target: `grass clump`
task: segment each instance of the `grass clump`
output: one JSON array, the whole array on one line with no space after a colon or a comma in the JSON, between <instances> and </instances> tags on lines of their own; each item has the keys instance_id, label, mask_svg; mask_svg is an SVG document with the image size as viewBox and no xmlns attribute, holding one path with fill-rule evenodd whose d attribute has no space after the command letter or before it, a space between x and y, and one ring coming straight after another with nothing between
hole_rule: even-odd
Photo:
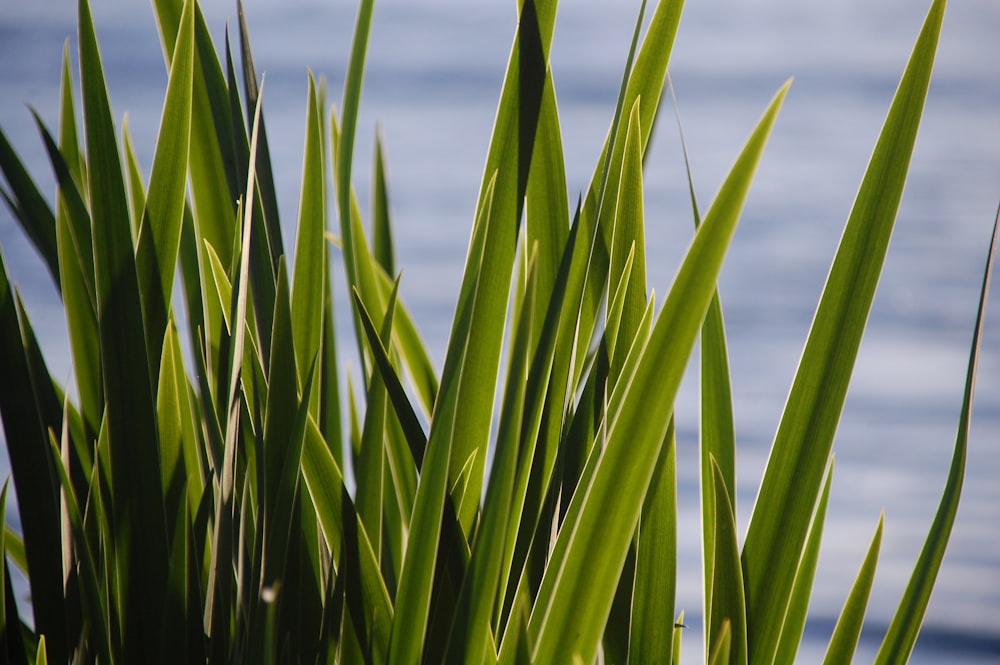
<instances>
[{"instance_id":1,"label":"grass clump","mask_svg":"<svg viewBox=\"0 0 1000 665\"><path fill-rule=\"evenodd\" d=\"M745 540L738 541L734 514L735 450L724 321L715 285L754 173L789 86L778 89L703 217L694 205L695 236L661 306L649 294L644 243L643 165L683 4L676 0L641 6L610 131L589 187L573 207L568 197L550 52L557 2L523 1L474 218L467 262L442 370L435 369L399 293L381 168L375 169L376 204L366 226L352 187L352 160L373 2L361 0L340 113L330 113L323 88L310 80L297 238L287 250L281 233L259 84L244 24L240 22L241 77L228 42L218 55L196 0L153 0L169 67L168 85L152 169L146 180L112 119L98 42L87 0L79 1L80 93L76 95L66 59L58 133L37 122L59 185L53 211L0 133L5 199L42 257L65 304L76 384L63 388L50 377L26 312L4 269L0 273L0 404L23 531L0 533L0 550L30 581L31 610L15 603L9 564L4 568L0 650L6 662L619 663L679 662L681 620L675 607L677 520L673 403L688 361L700 339L702 386L701 479L706 663L791 663L804 627L832 476L832 442L897 211L930 77L946 2L934 0L894 99L836 254L775 439ZM877 659L879 663L905 662L913 647L951 529L960 494L988 264L952 464L937 516ZM363 375L357 394L341 395L330 272L335 247L342 251ZM829 644L827 663L851 662L863 621L881 540L882 518Z\"/></svg>"}]
</instances>

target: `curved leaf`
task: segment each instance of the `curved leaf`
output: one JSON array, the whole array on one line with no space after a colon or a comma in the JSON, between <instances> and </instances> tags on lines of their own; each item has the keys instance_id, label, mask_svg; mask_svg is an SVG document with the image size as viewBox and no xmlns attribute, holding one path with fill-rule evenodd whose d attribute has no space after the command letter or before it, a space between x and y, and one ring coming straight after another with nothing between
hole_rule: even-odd
<instances>
[{"instance_id":1,"label":"curved leaf","mask_svg":"<svg viewBox=\"0 0 1000 665\"><path fill-rule=\"evenodd\" d=\"M929 532L915 566L909 582L875 660L875 664L904 663L908 660L919 631L953 526L963 483L966 460L974 390L986 305L1000 230L1000 213L998 213L988 254L971 346L962 406L951 464L945 488Z\"/></svg>"},{"instance_id":2,"label":"curved leaf","mask_svg":"<svg viewBox=\"0 0 1000 665\"><path fill-rule=\"evenodd\" d=\"M854 204L831 270L779 425L748 530L742 557L746 575L751 661L755 665L772 664L810 519L832 444L898 208L926 94L946 0L934 1L902 78Z\"/></svg>"},{"instance_id":3,"label":"curved leaf","mask_svg":"<svg viewBox=\"0 0 1000 665\"><path fill-rule=\"evenodd\" d=\"M528 628L535 644L534 659L543 662L563 661L578 655L587 663L594 657L656 460L659 456L676 392L712 295L719 270L755 169L789 84L778 92L751 136L694 239L650 337L633 372L623 376L615 390L620 406L609 421L607 445L601 454L590 457L595 468L577 489L554 547Z\"/></svg>"},{"instance_id":4,"label":"curved leaf","mask_svg":"<svg viewBox=\"0 0 1000 665\"><path fill-rule=\"evenodd\" d=\"M864 621L866 609L874 577L883 531L884 515L880 517L877 529L856 579L835 626L824 661L824 665L837 665L841 663L850 663L853 659Z\"/></svg>"}]
</instances>

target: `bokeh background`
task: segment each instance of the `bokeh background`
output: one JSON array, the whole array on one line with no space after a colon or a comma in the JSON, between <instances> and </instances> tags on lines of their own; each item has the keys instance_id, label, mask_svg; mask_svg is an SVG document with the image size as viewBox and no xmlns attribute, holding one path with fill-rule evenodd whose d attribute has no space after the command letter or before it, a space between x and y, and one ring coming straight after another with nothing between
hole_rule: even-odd
<instances>
[{"instance_id":1,"label":"bokeh background","mask_svg":"<svg viewBox=\"0 0 1000 665\"><path fill-rule=\"evenodd\" d=\"M745 528L784 402L830 262L879 129L929 3L916 0L844 0L832 4L784 0L688 0L670 66L700 205L704 211L768 100L788 77L796 79L774 130L719 284L730 340L738 447L740 528ZM944 485L957 424L980 281L1000 191L1000 5L993 0L954 0L948 9L931 89L904 199L837 438L835 475L812 609L800 661L817 662L882 511L887 517L881 559L857 662L870 662L908 578ZM355 168L358 196L365 203L376 125L385 139L402 290L438 365L443 359L496 105L516 20L516 3L506 0L379 0L375 10ZM995 294L986 322L963 501L913 663L1000 663L1000 305ZM264 105L287 244L293 239L303 144L307 68L326 79L329 102L339 102L356 9L354 0L245 0L257 68L266 75ZM639 1L568 0L561 5L551 60L562 120L571 199L586 187L609 125ZM50 195L54 190L48 164L26 103L55 127L62 48L68 38L75 63L76 3L71 0L4 0L0 5L0 124ZM166 76L152 8L130 0L92 0L116 118L126 118L144 169L151 164ZM645 177L649 281L662 299L693 230L676 117L668 105L657 128ZM684 662L698 662L701 614L697 466L697 386L693 373L678 398L680 535L679 608L686 609L690 628ZM0 236L3 258L25 299L55 376L68 381L72 374L60 305L43 268L6 208L1 208ZM235 2L201 2L220 46L227 22L235 25ZM340 308L346 307L341 265L334 272ZM350 330L345 326L339 341L350 352Z\"/></svg>"}]
</instances>

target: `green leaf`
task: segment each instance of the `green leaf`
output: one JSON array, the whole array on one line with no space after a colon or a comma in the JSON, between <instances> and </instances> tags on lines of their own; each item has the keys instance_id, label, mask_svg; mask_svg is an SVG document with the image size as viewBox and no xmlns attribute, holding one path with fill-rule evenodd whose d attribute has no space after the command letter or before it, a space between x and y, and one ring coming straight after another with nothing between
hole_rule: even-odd
<instances>
[{"instance_id":1,"label":"green leaf","mask_svg":"<svg viewBox=\"0 0 1000 665\"><path fill-rule=\"evenodd\" d=\"M954 523L964 478L976 374L978 364L986 306L1000 231L1000 212L998 212L988 253L972 340L965 387L955 443L947 481L934 519L911 576L875 661L877 665L889 663L905 663L909 657L918 634Z\"/></svg>"},{"instance_id":2,"label":"green leaf","mask_svg":"<svg viewBox=\"0 0 1000 665\"><path fill-rule=\"evenodd\" d=\"M686 627L683 623L684 619L684 612L682 611L678 616L673 628L672 659L672 663L681 663L681 650L683 631Z\"/></svg>"},{"instance_id":3,"label":"green leaf","mask_svg":"<svg viewBox=\"0 0 1000 665\"><path fill-rule=\"evenodd\" d=\"M824 661L824 665L834 665L851 662L854 657L862 627L875 573L882 538L884 518L884 514L880 516L876 531L858 575L836 623Z\"/></svg>"},{"instance_id":4,"label":"green leaf","mask_svg":"<svg viewBox=\"0 0 1000 665\"><path fill-rule=\"evenodd\" d=\"M14 663L25 662L23 655L23 644L20 639L19 618L16 603L7 600L13 601L13 595L8 591L12 585L7 558L7 540L8 528L6 524L6 502L9 479L4 482L0 497L0 515L3 519L4 529L0 534L0 561L4 565L0 575L0 653L4 658L5 662ZM8 632L8 621L14 627Z\"/></svg>"},{"instance_id":5,"label":"green leaf","mask_svg":"<svg viewBox=\"0 0 1000 665\"><path fill-rule=\"evenodd\" d=\"M273 272L278 270L278 259L285 254L283 247L276 192L264 117L262 112L259 119L258 146L255 168L259 193L260 213L263 217L263 232L258 232L258 240L266 239ZM242 0L238 0L237 4L240 30L240 43L244 85L247 108L247 123L252 123L250 111L256 105L260 92L257 75L250 46L249 34Z\"/></svg>"},{"instance_id":6,"label":"green leaf","mask_svg":"<svg viewBox=\"0 0 1000 665\"><path fill-rule=\"evenodd\" d=\"M323 141L323 117L313 77L310 73L306 123L305 150L302 179L291 307L292 325L299 381L303 381L310 365L320 352L323 333L324 302L328 271L326 258L327 246L323 238L326 225L325 163Z\"/></svg>"},{"instance_id":7,"label":"green leaf","mask_svg":"<svg viewBox=\"0 0 1000 665\"><path fill-rule=\"evenodd\" d=\"M259 96L251 133L249 169L247 180L247 199L243 205L241 246L235 293L232 297L231 312L232 342L228 366L230 370L229 377L219 377L227 381L224 400L226 419L222 467L216 466L218 487L214 511L215 516L205 606L205 628L209 643L209 657L224 660L228 659L230 640L229 623L233 600L232 580L226 569L233 557L233 511L237 436L241 407L239 388L246 335L252 233L253 229L252 218L255 174L254 170L259 122L260 100Z\"/></svg>"},{"instance_id":8,"label":"green leaf","mask_svg":"<svg viewBox=\"0 0 1000 665\"><path fill-rule=\"evenodd\" d=\"M641 120L641 98L637 97L631 109L628 122L617 199L609 261L609 285L614 289L623 289L624 295L621 326L616 332L617 338L613 348L621 349L619 353L609 351L611 358L611 386L616 383L646 305L647 295L645 268L644 214L643 203L643 154ZM634 261L627 277L623 272L623 267L634 253Z\"/></svg>"},{"instance_id":9,"label":"green leaf","mask_svg":"<svg viewBox=\"0 0 1000 665\"><path fill-rule=\"evenodd\" d=\"M740 562L735 517L731 510L731 503L722 473L714 459L710 459L713 469L713 481L716 511L713 522L715 528L713 562L713 596L711 604L712 614L709 619L708 644L714 648L723 648L726 654L721 661L710 656L710 662L732 663L743 665L747 664L747 626L743 576Z\"/></svg>"},{"instance_id":10,"label":"green leaf","mask_svg":"<svg viewBox=\"0 0 1000 665\"><path fill-rule=\"evenodd\" d=\"M536 267L538 263L536 252L529 262L525 288L525 296L517 317L504 398L501 409L494 458L482 511L482 522L478 529L470 563L462 584L448 645L447 662L457 665L478 665L496 660L496 653L487 649L492 637L491 622L502 575L504 542L510 517L521 445L522 428L524 423L528 373L531 361L531 340L537 288Z\"/></svg>"},{"instance_id":11,"label":"green leaf","mask_svg":"<svg viewBox=\"0 0 1000 665\"><path fill-rule=\"evenodd\" d=\"M619 130L625 113L633 108L637 98L644 98L639 121L643 130L641 143L644 156L658 110L670 57L684 2L676 0L661 0L657 5L639 49L636 54L645 10L645 1L641 6L620 90L615 114L599 160L584 200L581 215L585 238L594 236L594 246L591 255L591 268L588 277L586 303L581 313L580 335L589 335L602 300L608 269L608 249L611 245L613 215L617 207L615 183L619 182L625 143L625 132ZM589 338L584 337L576 341L580 344L586 344Z\"/></svg>"},{"instance_id":12,"label":"green leaf","mask_svg":"<svg viewBox=\"0 0 1000 665\"><path fill-rule=\"evenodd\" d=\"M528 626L537 649L532 657L540 662L556 662L579 656L586 662L593 658L651 477L664 440L676 392L715 287L715 282L757 164L789 84L778 92L751 136L694 239L647 343L638 349L636 368L622 377L612 396L606 447L599 455L592 455L557 538Z\"/></svg>"},{"instance_id":13,"label":"green leaf","mask_svg":"<svg viewBox=\"0 0 1000 665\"><path fill-rule=\"evenodd\" d=\"M295 352L291 323L288 284L282 268L279 273L275 299L274 326L271 337L271 362L267 379L268 389L264 417L263 429L264 460L258 460L258 473L262 473L266 481L265 498L265 586L272 586L281 574L284 563L284 549L287 545L290 514L285 510L279 510L279 506L290 506L294 489L294 473L301 448L301 436L295 435L302 408L308 410L308 403L300 406ZM307 384L300 388L307 394L312 387ZM310 361L315 365L315 355Z\"/></svg>"},{"instance_id":14,"label":"green leaf","mask_svg":"<svg viewBox=\"0 0 1000 665\"><path fill-rule=\"evenodd\" d=\"M310 420L306 433L302 461L302 476L315 508L325 541L335 559L341 560L349 569L341 569L339 575L346 576L348 612L358 635L370 639L369 650L374 663L386 663L391 628L394 624L394 613L368 536L358 519L357 513L343 482L343 476L333 456L314 423Z\"/></svg>"},{"instance_id":15,"label":"green leaf","mask_svg":"<svg viewBox=\"0 0 1000 665\"><path fill-rule=\"evenodd\" d=\"M571 227L564 249L527 381L525 426L522 427L517 476L501 571L502 604L498 604L497 641L504 635L508 619L517 591L529 569L524 563L529 554L534 533L544 531L549 509L555 511L546 499L559 451L569 386L567 380L573 358L570 353L557 353L557 349L568 349L576 335L577 313L586 278L588 241L580 235L579 215ZM591 424L587 418L578 418L570 422L570 432L567 436L570 441L592 441L592 437L576 435L572 428L576 423ZM564 468L572 465L563 460Z\"/></svg>"},{"instance_id":16,"label":"green leaf","mask_svg":"<svg viewBox=\"0 0 1000 665\"><path fill-rule=\"evenodd\" d=\"M489 198L492 212L488 219L477 215L456 312L469 312L468 321L457 316L451 334L442 377L442 393L446 382L458 381L456 401L462 408L444 418L452 432L454 450L450 458L449 483L453 485L458 478L463 464L475 454L469 489L473 496L480 494L486 457L486 446L491 424L503 331L498 322L505 321L519 227L547 74L547 62L557 4L555 0L526 0L521 7L518 28L508 65L486 163L477 210L482 210ZM467 504L468 508L458 517L468 538L475 515L475 504Z\"/></svg>"},{"instance_id":17,"label":"green leaf","mask_svg":"<svg viewBox=\"0 0 1000 665\"><path fill-rule=\"evenodd\" d=\"M426 436L418 418L405 392L389 357L388 352L377 332L373 321L362 301L360 294L356 289L353 293L355 304L375 362L375 367L387 391L396 417L399 421L408 444L413 467L418 471L421 467L426 446Z\"/></svg>"},{"instance_id":18,"label":"green leaf","mask_svg":"<svg viewBox=\"0 0 1000 665\"><path fill-rule=\"evenodd\" d=\"M339 217L345 255L345 268L348 280L348 286L352 288L360 284L359 270L355 236L356 230L352 221L352 196L351 183L354 145L368 42L370 32L374 0L362 0L359 5L347 74L344 85L342 126L339 132L334 125L334 165Z\"/></svg>"},{"instance_id":19,"label":"green leaf","mask_svg":"<svg viewBox=\"0 0 1000 665\"><path fill-rule=\"evenodd\" d=\"M55 217L51 209L9 142L4 132L0 129L0 168L11 189L10 194L4 188L0 189L13 214L42 258L57 288L60 286L59 270L57 253Z\"/></svg>"},{"instance_id":20,"label":"green leaf","mask_svg":"<svg viewBox=\"0 0 1000 665\"><path fill-rule=\"evenodd\" d=\"M35 665L47 665L48 661L45 635L40 635L35 659Z\"/></svg>"},{"instance_id":21,"label":"green leaf","mask_svg":"<svg viewBox=\"0 0 1000 665\"><path fill-rule=\"evenodd\" d=\"M569 230L570 216L563 145L553 77L550 70L543 89L525 199L525 247L537 252L536 272L540 297L536 299L536 311L532 318L536 327L543 325L549 301L547 295L552 293ZM522 252L523 259L527 260L528 252ZM536 330L533 335L536 339L541 330Z\"/></svg>"},{"instance_id":22,"label":"green leaf","mask_svg":"<svg viewBox=\"0 0 1000 665\"><path fill-rule=\"evenodd\" d=\"M82 412L91 435L97 430L103 409L103 394L100 361L93 246L91 231L91 217L66 160L39 116L35 114L36 123L43 138L59 184L57 199L57 249L59 253L61 288Z\"/></svg>"},{"instance_id":23,"label":"green leaf","mask_svg":"<svg viewBox=\"0 0 1000 665\"><path fill-rule=\"evenodd\" d=\"M13 531L9 524L5 520L3 536L4 540L5 554L18 570L27 577L28 566L24 543L20 535ZM9 483L9 480L4 482ZM4 515L8 514L5 511Z\"/></svg>"},{"instance_id":24,"label":"green leaf","mask_svg":"<svg viewBox=\"0 0 1000 665\"><path fill-rule=\"evenodd\" d=\"M784 621L780 640L776 654L775 662L790 663L795 661L807 619L809 602L818 561L833 470L833 461L831 460L821 494L814 513L801 559L799 563L789 604Z\"/></svg>"},{"instance_id":25,"label":"green leaf","mask_svg":"<svg viewBox=\"0 0 1000 665\"><path fill-rule=\"evenodd\" d=\"M731 662L732 632L732 627L728 620L723 622L719 631L716 639L712 644L708 660L709 665L727 665Z\"/></svg>"},{"instance_id":26,"label":"green leaf","mask_svg":"<svg viewBox=\"0 0 1000 665\"><path fill-rule=\"evenodd\" d=\"M386 172L382 138L380 131L376 136L374 161L372 214L373 222L373 256L385 273L391 275L396 274L395 257L392 235Z\"/></svg>"},{"instance_id":27,"label":"green leaf","mask_svg":"<svg viewBox=\"0 0 1000 665\"><path fill-rule=\"evenodd\" d=\"M636 263L635 258L635 245L633 244L620 270L620 278L616 283L616 287L608 305L606 319L604 341L606 345L608 355L614 359L625 306L626 296L629 290L629 284L631 272ZM623 363L631 344L631 338L622 340L622 347L619 353L619 364ZM621 337L628 337L625 333Z\"/></svg>"},{"instance_id":28,"label":"green leaf","mask_svg":"<svg viewBox=\"0 0 1000 665\"><path fill-rule=\"evenodd\" d=\"M130 220L132 224L131 230L134 242L138 235L137 222L142 219L146 203L146 194L144 177L132 142L128 124L128 115L122 121L122 135L125 163L124 167L126 171L130 208Z\"/></svg>"},{"instance_id":29,"label":"green leaf","mask_svg":"<svg viewBox=\"0 0 1000 665\"><path fill-rule=\"evenodd\" d=\"M61 551L52 544L60 542L58 494L58 483L48 452L48 429L60 427L62 416L59 400L19 297L12 290L5 264L0 255L0 356L4 377L0 384L0 407L10 468L17 494L33 603L34 624L38 630L49 633L59 654L67 654Z\"/></svg>"},{"instance_id":30,"label":"green leaf","mask_svg":"<svg viewBox=\"0 0 1000 665\"><path fill-rule=\"evenodd\" d=\"M715 513L713 484L714 472L710 459L714 458L721 471L732 506L732 514L738 514L736 505L736 472L735 431L729 363L725 326L720 298L718 290L712 299L702 330L700 345L701 355L700 359L701 395L699 451L701 472L700 476L703 543L704 603L703 616L711 616L712 580L714 565L712 557L715 547L712 521ZM701 224L701 215L697 200L691 167L675 92L668 72L666 81L674 108L686 174L695 229ZM706 653L711 645L706 643Z\"/></svg>"},{"instance_id":31,"label":"green leaf","mask_svg":"<svg viewBox=\"0 0 1000 665\"><path fill-rule=\"evenodd\" d=\"M356 499L359 516L367 531L372 534L374 551L377 557L382 558L383 504L388 464L386 459L387 437L387 390L379 372L374 372L369 380L366 398L366 411L362 428L360 453L357 460L356 474L357 484ZM383 343L390 338L397 293L395 289L390 297L387 310L384 314L380 336ZM356 289L354 293L358 298Z\"/></svg>"},{"instance_id":32,"label":"green leaf","mask_svg":"<svg viewBox=\"0 0 1000 665\"><path fill-rule=\"evenodd\" d=\"M422 653L431 600L433 582L438 555L438 544L441 538L447 493L451 486L449 479L449 465L452 457L459 384L458 377L444 380L435 409L411 520L411 532L421 534L421 539L411 539L407 548L400 576L396 599L396 617L389 650L390 662L402 664L416 662ZM458 349L449 349L450 363L446 358L445 377L457 372L454 367L464 366L466 346L470 341L468 335ZM492 197L487 196L477 215L477 229L489 228L492 214ZM467 324L472 317L473 302L468 302L458 316L458 320Z\"/></svg>"},{"instance_id":33,"label":"green leaf","mask_svg":"<svg viewBox=\"0 0 1000 665\"><path fill-rule=\"evenodd\" d=\"M90 634L92 639L90 643L101 661L111 663L124 662L119 626L112 622L116 607L109 604L104 585L111 578L106 571L98 572L97 558L91 548L93 544L87 536L78 498L61 457L59 446L53 434L49 441L49 451L61 489L60 497L72 530L74 556L79 563L82 603L95 628ZM106 526L110 515L101 504L99 480L99 459L95 457L95 463L91 473L91 485L94 489L95 509L92 514ZM68 428L64 421L62 428L62 442L65 447ZM111 561L104 561L104 565L111 566Z\"/></svg>"},{"instance_id":34,"label":"green leaf","mask_svg":"<svg viewBox=\"0 0 1000 665\"><path fill-rule=\"evenodd\" d=\"M659 663L671 665L673 631L666 628L673 624L676 587L677 563L677 490L676 441L674 425L671 421L645 500L636 534L636 568L631 598L632 602L628 654L628 662L632 664Z\"/></svg>"},{"instance_id":35,"label":"green leaf","mask_svg":"<svg viewBox=\"0 0 1000 665\"><path fill-rule=\"evenodd\" d=\"M926 94L945 5L944 0L935 0L901 81L853 207L825 287L775 439L748 530L743 555L746 582L751 660L756 665L769 665L773 660L808 526L832 444L900 200Z\"/></svg>"},{"instance_id":36,"label":"green leaf","mask_svg":"<svg viewBox=\"0 0 1000 665\"><path fill-rule=\"evenodd\" d=\"M194 69L194 1L186 0L171 64L166 94L146 202L139 228L136 262L140 289L143 297L148 352L158 360L167 324L178 258L185 204L191 124Z\"/></svg>"},{"instance_id":37,"label":"green leaf","mask_svg":"<svg viewBox=\"0 0 1000 665\"><path fill-rule=\"evenodd\" d=\"M437 371L418 332L412 317L403 302L398 302L397 307L396 320L393 337L394 343L408 372L420 405L428 417L434 409L439 389ZM375 270L380 291L385 299L392 288L394 279L382 269Z\"/></svg>"}]
</instances>

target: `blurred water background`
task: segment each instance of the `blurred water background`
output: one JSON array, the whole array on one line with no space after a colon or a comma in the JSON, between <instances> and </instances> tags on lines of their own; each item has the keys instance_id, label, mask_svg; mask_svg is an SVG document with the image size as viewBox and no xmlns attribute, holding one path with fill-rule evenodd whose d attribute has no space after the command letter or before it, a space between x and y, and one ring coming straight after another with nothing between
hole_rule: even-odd
<instances>
[{"instance_id":1,"label":"blurred water background","mask_svg":"<svg viewBox=\"0 0 1000 665\"><path fill-rule=\"evenodd\" d=\"M671 65L699 201L704 211L769 98L790 75L796 77L756 178L720 282L730 341L738 447L740 524L745 529L769 448L827 270L879 129L929 2L880 0L805 3L788 0L692 0L687 3ZM958 419L974 315L991 226L1000 196L1000 5L992 0L956 0L948 9L927 107L896 229L835 445L837 461L821 560L800 662L818 662L883 508L887 517L881 559L857 662L870 662L905 585L945 482ZM367 202L371 147L377 122L385 139L403 293L439 366L443 358L490 133L516 19L516 3L497 0L379 0L375 12L355 170L359 198ZM982 353L964 493L953 535L912 663L1000 663L1000 304L994 294ZM266 74L264 105L287 243L293 242L301 164L307 68L327 78L330 101L339 101L357 3L346 0L246 0L246 8L258 69ZM562 120L571 199L587 185L607 130L639 2L564 1L551 57ZM75 48L76 3L71 0L5 0L0 6L0 124L50 194L54 190L46 157L25 103L55 128L63 41ZM125 0L92 0L116 117L125 115L142 163L149 169L164 91L165 67L150 6ZM676 121L667 107L656 132L645 179L649 281L662 298L693 231ZM689 615L685 662L698 662L701 606L697 468L697 385L689 379L678 400L680 538L679 607ZM56 379L69 379L71 371L60 305L46 273L5 207L0 212L0 242L5 262L24 296ZM217 40L236 15L234 2L202 1ZM333 280L343 287L340 264ZM339 339L349 349L349 329Z\"/></svg>"}]
</instances>

